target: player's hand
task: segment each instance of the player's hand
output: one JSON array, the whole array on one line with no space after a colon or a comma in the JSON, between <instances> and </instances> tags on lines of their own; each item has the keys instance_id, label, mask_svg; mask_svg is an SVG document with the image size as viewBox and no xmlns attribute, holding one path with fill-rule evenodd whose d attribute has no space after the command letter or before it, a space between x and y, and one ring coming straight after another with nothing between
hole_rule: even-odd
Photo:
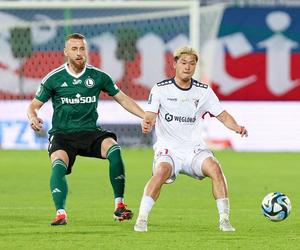
<instances>
[{"instance_id":1,"label":"player's hand","mask_svg":"<svg viewBox=\"0 0 300 250\"><path fill-rule=\"evenodd\" d=\"M150 133L152 129L152 125L150 121L148 120L146 120L144 119L141 124L142 130L142 132L146 134L146 133Z\"/></svg>"},{"instance_id":2,"label":"player's hand","mask_svg":"<svg viewBox=\"0 0 300 250\"><path fill-rule=\"evenodd\" d=\"M42 128L43 120L37 117L32 117L30 120L30 124L31 128L35 131L40 131Z\"/></svg>"},{"instance_id":3,"label":"player's hand","mask_svg":"<svg viewBox=\"0 0 300 250\"><path fill-rule=\"evenodd\" d=\"M241 137L245 137L243 136L248 137L248 133L247 129L243 126L240 126L238 131L235 132L241 135Z\"/></svg>"}]
</instances>

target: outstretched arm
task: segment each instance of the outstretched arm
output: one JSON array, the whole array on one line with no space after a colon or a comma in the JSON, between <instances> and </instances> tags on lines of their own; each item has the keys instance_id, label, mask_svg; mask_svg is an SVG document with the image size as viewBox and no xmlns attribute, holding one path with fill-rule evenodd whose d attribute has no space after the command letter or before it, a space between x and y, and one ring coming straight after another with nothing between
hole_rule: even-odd
<instances>
[{"instance_id":1,"label":"outstretched arm","mask_svg":"<svg viewBox=\"0 0 300 250\"><path fill-rule=\"evenodd\" d=\"M41 128L42 130L42 126L43 122L42 119L39 118L37 112L38 114L38 110L42 107L44 103L40 101L35 98L34 98L30 104L27 110L27 116L30 123L31 128L35 131L40 131Z\"/></svg>"},{"instance_id":2,"label":"outstretched arm","mask_svg":"<svg viewBox=\"0 0 300 250\"><path fill-rule=\"evenodd\" d=\"M125 94L121 91L114 96L113 95L114 100L115 100L125 109L129 112L141 118L144 118L144 115L145 113L141 107L131 98Z\"/></svg>"},{"instance_id":3,"label":"outstretched arm","mask_svg":"<svg viewBox=\"0 0 300 250\"><path fill-rule=\"evenodd\" d=\"M248 132L246 128L244 126L240 126L235 120L227 111L223 111L222 113L217 116L217 119L223 123L226 127L234 131L239 134L243 137L243 136L247 137L248 136Z\"/></svg>"}]
</instances>

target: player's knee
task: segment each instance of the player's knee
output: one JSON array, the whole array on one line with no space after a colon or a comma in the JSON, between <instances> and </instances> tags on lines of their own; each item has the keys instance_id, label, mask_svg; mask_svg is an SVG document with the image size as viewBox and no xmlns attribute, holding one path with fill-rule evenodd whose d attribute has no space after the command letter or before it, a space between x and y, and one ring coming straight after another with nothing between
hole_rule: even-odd
<instances>
[{"instance_id":1,"label":"player's knee","mask_svg":"<svg viewBox=\"0 0 300 250\"><path fill-rule=\"evenodd\" d=\"M165 183L165 182L168 178L169 176L161 174L160 172L159 174L157 174L152 177L155 181L155 184L156 182L158 186L159 184L159 186Z\"/></svg>"},{"instance_id":2,"label":"player's knee","mask_svg":"<svg viewBox=\"0 0 300 250\"><path fill-rule=\"evenodd\" d=\"M67 153L63 150L58 150L54 152L53 152L50 157L52 162L57 161L55 160L60 160L64 162L67 166L69 163L69 158Z\"/></svg>"},{"instance_id":3,"label":"player's knee","mask_svg":"<svg viewBox=\"0 0 300 250\"><path fill-rule=\"evenodd\" d=\"M114 148L116 148L120 149L119 145L117 143L113 138L109 137L107 138L106 138L102 141L101 145L101 149L100 149L102 157L103 157L107 158L108 154L111 152L108 152Z\"/></svg>"},{"instance_id":4,"label":"player's knee","mask_svg":"<svg viewBox=\"0 0 300 250\"><path fill-rule=\"evenodd\" d=\"M170 176L172 172L172 166L169 164L165 164L161 163L156 169L154 173L154 177L155 175L157 179L162 183L164 183L166 179L168 179Z\"/></svg>"},{"instance_id":5,"label":"player's knee","mask_svg":"<svg viewBox=\"0 0 300 250\"><path fill-rule=\"evenodd\" d=\"M213 161L214 162L211 162L207 168L206 175L214 179L223 178L223 173L221 167L217 162Z\"/></svg>"}]
</instances>

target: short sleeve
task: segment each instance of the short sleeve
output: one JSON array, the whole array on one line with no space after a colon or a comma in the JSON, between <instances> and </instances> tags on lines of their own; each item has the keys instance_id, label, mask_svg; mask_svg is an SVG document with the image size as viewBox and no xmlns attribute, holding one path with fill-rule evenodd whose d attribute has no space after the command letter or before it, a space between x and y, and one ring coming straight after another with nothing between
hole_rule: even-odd
<instances>
[{"instance_id":1,"label":"short sleeve","mask_svg":"<svg viewBox=\"0 0 300 250\"><path fill-rule=\"evenodd\" d=\"M104 73L103 74L102 79L104 84L102 85L104 86L102 90L108 94L110 96L115 96L120 90L116 84L112 81L111 77Z\"/></svg>"},{"instance_id":2,"label":"short sleeve","mask_svg":"<svg viewBox=\"0 0 300 250\"><path fill-rule=\"evenodd\" d=\"M156 85L155 84L151 91L148 100L148 102L145 108L145 111L149 111L151 112L158 113L160 106L160 102L159 87Z\"/></svg>"},{"instance_id":3,"label":"short sleeve","mask_svg":"<svg viewBox=\"0 0 300 250\"><path fill-rule=\"evenodd\" d=\"M211 88L209 86L207 90L208 92L207 101L204 106L205 106L206 111L207 111L211 114L215 116L217 116L224 111L224 109L221 104L218 98Z\"/></svg>"},{"instance_id":4,"label":"short sleeve","mask_svg":"<svg viewBox=\"0 0 300 250\"><path fill-rule=\"evenodd\" d=\"M40 101L45 103L46 102L50 99L51 95L51 90L50 83L46 81L44 82L42 82L36 92L35 97L37 99Z\"/></svg>"}]
</instances>

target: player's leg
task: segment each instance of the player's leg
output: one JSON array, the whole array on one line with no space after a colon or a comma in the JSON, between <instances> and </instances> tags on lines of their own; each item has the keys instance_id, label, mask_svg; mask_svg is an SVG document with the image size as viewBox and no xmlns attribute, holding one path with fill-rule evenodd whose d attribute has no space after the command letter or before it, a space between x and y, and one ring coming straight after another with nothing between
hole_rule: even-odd
<instances>
[{"instance_id":1,"label":"player's leg","mask_svg":"<svg viewBox=\"0 0 300 250\"><path fill-rule=\"evenodd\" d=\"M124 203L125 178L125 169L124 164L121 153L121 148L113 138L109 137L103 140L101 144L101 156L108 159L109 163L109 171L110 181L113 189L115 200L115 205L114 218L120 221L132 219L133 215L131 210L127 209Z\"/></svg>"},{"instance_id":2,"label":"player's leg","mask_svg":"<svg viewBox=\"0 0 300 250\"><path fill-rule=\"evenodd\" d=\"M139 214L136 222L134 228L135 231L142 232L146 232L147 230L148 217L155 203L159 196L162 185L170 178L173 172L173 166L174 164L170 156L162 156L156 159L154 164L153 175L147 183L144 189L144 193L140 203Z\"/></svg>"},{"instance_id":3,"label":"player's leg","mask_svg":"<svg viewBox=\"0 0 300 250\"><path fill-rule=\"evenodd\" d=\"M205 159L202 164L201 170L204 176L211 178L212 182L212 192L216 202L219 214L219 227L221 231L236 231L231 225L229 221L230 206L229 202L228 193L228 189L226 179L219 163L215 157L210 156Z\"/></svg>"},{"instance_id":4,"label":"player's leg","mask_svg":"<svg viewBox=\"0 0 300 250\"><path fill-rule=\"evenodd\" d=\"M65 209L66 197L67 197L68 189L67 181L65 176L67 171L67 167L69 163L69 158L67 154L64 150L55 150L50 156L52 164L52 173L50 179L50 188L52 196L56 209L56 216L55 220L50 225L63 225L67 224L67 217Z\"/></svg>"},{"instance_id":5,"label":"player's leg","mask_svg":"<svg viewBox=\"0 0 300 250\"><path fill-rule=\"evenodd\" d=\"M155 202L158 199L160 192L162 186L171 175L172 171L172 165L168 162L160 162L155 168L152 176L148 182L145 187L144 194L144 196L148 196L152 198Z\"/></svg>"}]
</instances>

